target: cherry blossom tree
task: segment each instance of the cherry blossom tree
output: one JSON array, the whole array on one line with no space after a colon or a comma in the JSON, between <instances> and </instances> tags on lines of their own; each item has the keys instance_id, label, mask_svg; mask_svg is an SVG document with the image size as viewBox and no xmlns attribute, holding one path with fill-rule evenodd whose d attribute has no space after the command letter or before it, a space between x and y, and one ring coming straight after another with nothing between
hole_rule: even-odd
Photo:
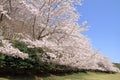
<instances>
[{"instance_id":1,"label":"cherry blossom tree","mask_svg":"<svg viewBox=\"0 0 120 80\"><path fill-rule=\"evenodd\" d=\"M42 57L38 55L39 58L44 62L51 63L57 65L61 65L70 66L74 68L81 69L90 69L108 71L112 71L116 72L118 71L107 58L104 58L104 57L97 54L92 47L88 38L81 33L89 29L87 28L89 27L83 27L86 26L86 21L85 21L79 25L78 22L80 15L77 11L76 9L76 5L81 5L82 1L83 0L16 0L0 0L0 25L1 35L4 39L8 39L12 40L13 39L21 41L26 43L29 47L33 48L34 47L39 47L43 48L46 53L42 55ZM109 64L105 64L104 62L105 61ZM1 51L4 49L0 47ZM13 47L12 49L9 50L13 50ZM98 59L96 58L101 57ZM19 50L18 53L20 53ZM27 57L26 55L25 58Z\"/></svg>"},{"instance_id":2,"label":"cherry blossom tree","mask_svg":"<svg viewBox=\"0 0 120 80\"><path fill-rule=\"evenodd\" d=\"M7 12L5 13L8 19L11 19L12 17L12 20L7 22L6 24L9 23L9 25L8 25L13 32L17 32L17 33L21 32L30 35L34 40L37 39L39 40L58 32L58 30L62 30L66 27L69 27L70 29L74 26L77 25L77 20L78 22L79 15L75 8L75 4L81 4L81 0L22 0L18 1L14 0L1 0L1 7L5 8L3 10ZM3 20L2 22L6 22L6 19L5 21ZM1 20L2 18L3 13L1 16ZM9 13L9 17L8 15ZM65 33L65 30L64 31Z\"/></svg>"}]
</instances>

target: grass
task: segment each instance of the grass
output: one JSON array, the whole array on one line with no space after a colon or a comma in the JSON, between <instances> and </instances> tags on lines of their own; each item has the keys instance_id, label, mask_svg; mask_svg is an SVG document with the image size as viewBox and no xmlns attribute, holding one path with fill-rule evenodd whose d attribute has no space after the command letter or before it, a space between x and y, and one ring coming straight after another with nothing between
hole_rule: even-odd
<instances>
[{"instance_id":1,"label":"grass","mask_svg":"<svg viewBox=\"0 0 120 80\"><path fill-rule=\"evenodd\" d=\"M90 72L86 73L79 73L65 76L56 76L45 78L42 79L44 80L120 80L120 74L113 74L101 73L97 73Z\"/></svg>"},{"instance_id":2,"label":"grass","mask_svg":"<svg viewBox=\"0 0 120 80\"><path fill-rule=\"evenodd\" d=\"M17 76L12 77L8 76L4 77L0 77L0 80L120 80L120 74L114 74L100 73L96 72L98 73L90 72L86 72L88 73L76 73L68 75L61 75L63 76L53 75L48 76L44 77L46 76L42 77L44 76L40 77L42 76L37 76L31 77L27 76L23 77L24 76L20 77L21 76L17 77Z\"/></svg>"}]
</instances>

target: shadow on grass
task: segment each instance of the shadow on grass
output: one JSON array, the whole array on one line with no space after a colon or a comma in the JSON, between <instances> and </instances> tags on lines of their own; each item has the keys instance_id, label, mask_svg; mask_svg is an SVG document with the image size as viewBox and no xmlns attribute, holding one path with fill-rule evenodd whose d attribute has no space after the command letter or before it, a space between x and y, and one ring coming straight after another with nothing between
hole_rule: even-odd
<instances>
[{"instance_id":1,"label":"shadow on grass","mask_svg":"<svg viewBox=\"0 0 120 80\"><path fill-rule=\"evenodd\" d=\"M0 73L0 80L34 80L38 80L39 77L39 79L40 80L42 80L40 78L45 78L53 76L66 76L71 75L76 73L80 73L78 72L69 71L63 72L65 71L61 72L63 71L54 71L52 72L40 72L33 74L29 74L23 73L25 74L21 73L23 74L10 73L8 72L4 73ZM84 73L88 73L86 72L81 72ZM3 78L4 79L2 79L2 78Z\"/></svg>"},{"instance_id":2,"label":"shadow on grass","mask_svg":"<svg viewBox=\"0 0 120 80\"><path fill-rule=\"evenodd\" d=\"M4 74L6 73L2 74L0 72L0 80L35 80L35 76L27 75L25 74L21 75L15 74L17 75L8 73Z\"/></svg>"},{"instance_id":3,"label":"shadow on grass","mask_svg":"<svg viewBox=\"0 0 120 80\"><path fill-rule=\"evenodd\" d=\"M41 78L45 78L53 76L68 76L73 74L82 73L81 75L89 75L89 71L82 70L80 71L59 71L45 72L38 71L37 73L33 74L28 74L28 72L26 73L19 74L15 73L11 73L6 71L5 73L1 73L1 70L0 73L0 80L38 80L39 77L39 80L41 80ZM108 73L107 73L103 72L105 73L98 71L91 71L97 74L102 74L100 73L104 74L108 74ZM110 72L109 75L110 74L111 74ZM49 78L48 80L50 80Z\"/></svg>"},{"instance_id":4,"label":"shadow on grass","mask_svg":"<svg viewBox=\"0 0 120 80\"><path fill-rule=\"evenodd\" d=\"M33 74L25 73L20 74L16 73L11 73L8 72L4 73L0 73L0 80L36 80L37 77L39 77L43 78L51 76L51 74L45 72L41 72Z\"/></svg>"}]
</instances>

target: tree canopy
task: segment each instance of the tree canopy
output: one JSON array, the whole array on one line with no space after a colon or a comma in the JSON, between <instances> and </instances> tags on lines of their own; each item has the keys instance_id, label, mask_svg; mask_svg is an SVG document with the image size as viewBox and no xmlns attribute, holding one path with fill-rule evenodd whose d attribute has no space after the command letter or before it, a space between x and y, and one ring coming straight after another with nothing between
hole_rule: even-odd
<instances>
[{"instance_id":1,"label":"tree canopy","mask_svg":"<svg viewBox=\"0 0 120 80\"><path fill-rule=\"evenodd\" d=\"M85 31L89 28L87 27L83 27L87 25L85 20L81 25L78 24L78 20L80 15L77 11L76 9L76 5L81 5L82 1L83 0L16 0L0 0L0 31L2 39L1 43L3 44L3 47L0 47L0 52L10 55L14 56L13 52L17 50L17 56L22 58L28 58L28 55L23 53L19 49L15 48L13 48L10 41L17 40L21 42L23 42L30 48L41 47L45 52L46 53L42 55L42 57L38 55L38 58L44 62L49 63L56 65L61 65L70 66L76 69L89 69L105 71L113 71L117 73L118 69L114 67L112 63L107 58L103 56L98 52L95 51L92 47L88 38L81 33L81 32ZM10 46L6 46L4 45L9 45Z\"/></svg>"}]
</instances>

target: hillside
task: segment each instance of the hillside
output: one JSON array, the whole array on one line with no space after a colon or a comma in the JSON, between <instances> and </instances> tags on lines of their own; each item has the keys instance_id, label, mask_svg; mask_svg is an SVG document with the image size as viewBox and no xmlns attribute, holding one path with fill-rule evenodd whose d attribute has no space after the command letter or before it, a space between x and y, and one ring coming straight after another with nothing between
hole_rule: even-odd
<instances>
[{"instance_id":1,"label":"hillside","mask_svg":"<svg viewBox=\"0 0 120 80\"><path fill-rule=\"evenodd\" d=\"M112 63L116 65L115 66L119 68L120 70L120 63Z\"/></svg>"}]
</instances>

